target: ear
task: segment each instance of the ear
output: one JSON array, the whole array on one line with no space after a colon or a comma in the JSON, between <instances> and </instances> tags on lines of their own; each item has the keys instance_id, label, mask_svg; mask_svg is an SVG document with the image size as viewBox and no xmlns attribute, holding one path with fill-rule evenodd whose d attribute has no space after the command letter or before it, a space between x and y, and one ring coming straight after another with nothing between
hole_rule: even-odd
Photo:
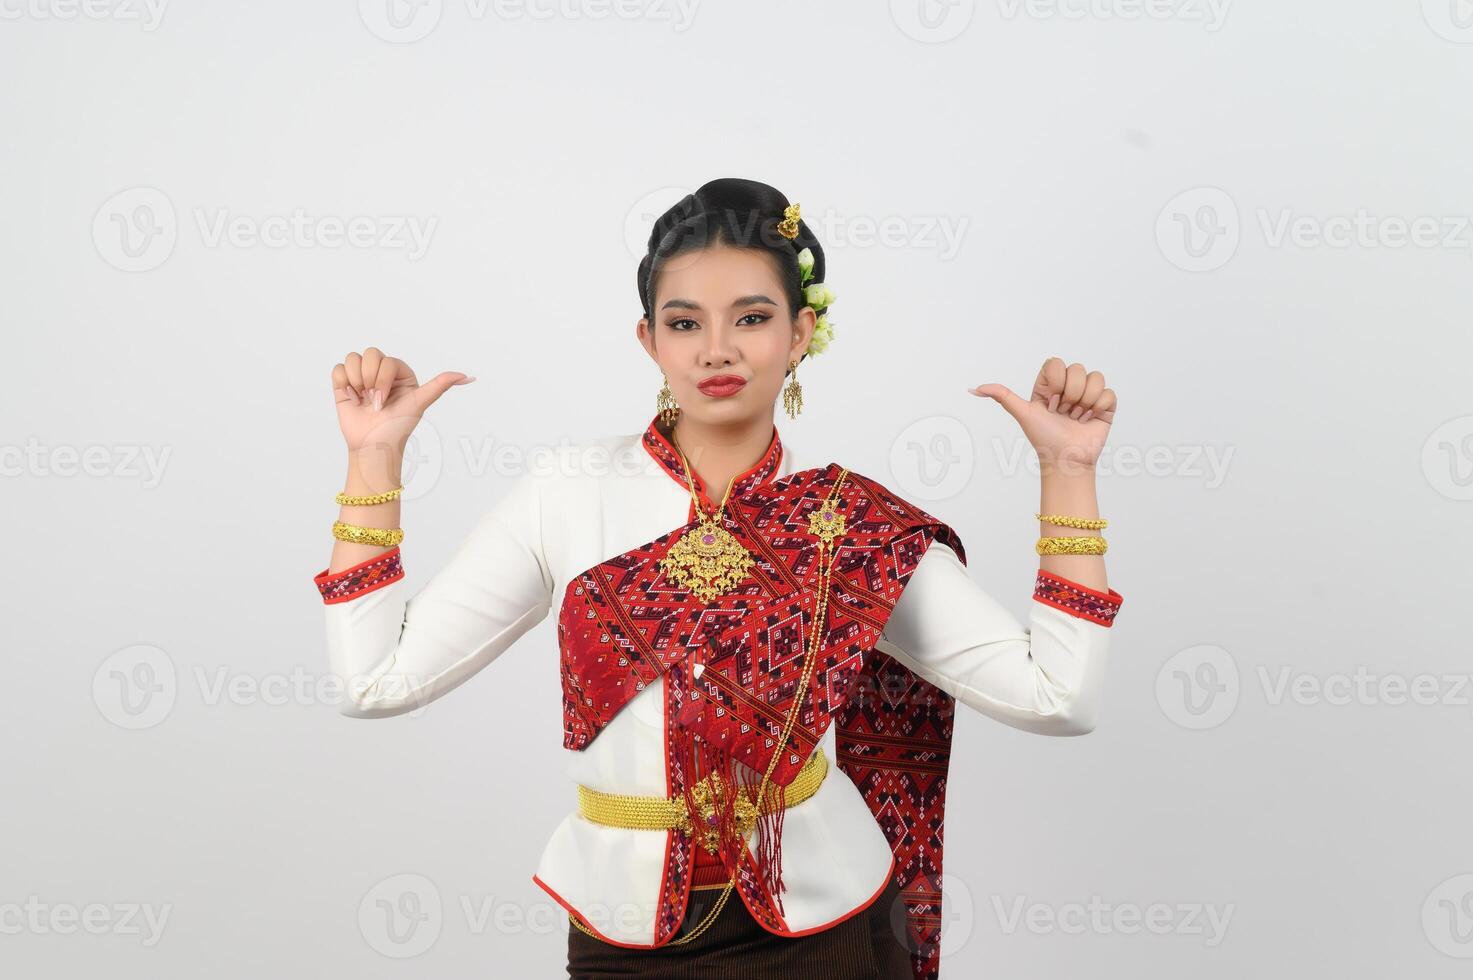
<instances>
[{"instance_id":1,"label":"ear","mask_svg":"<svg viewBox=\"0 0 1473 980\"><path fill-rule=\"evenodd\" d=\"M647 317L641 317L636 323L636 336L652 360L658 360L655 348L653 333Z\"/></svg>"},{"instance_id":2,"label":"ear","mask_svg":"<svg viewBox=\"0 0 1473 980\"><path fill-rule=\"evenodd\" d=\"M801 359L809 344L816 328L817 314L811 306L804 306L793 319L794 337L793 345L790 349L789 362Z\"/></svg>"}]
</instances>

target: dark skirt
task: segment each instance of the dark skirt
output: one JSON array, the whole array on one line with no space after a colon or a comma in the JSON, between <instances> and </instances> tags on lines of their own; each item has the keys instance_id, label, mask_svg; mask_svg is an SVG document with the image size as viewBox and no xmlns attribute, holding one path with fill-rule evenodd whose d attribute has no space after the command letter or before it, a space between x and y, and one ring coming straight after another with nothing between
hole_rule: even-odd
<instances>
[{"instance_id":1,"label":"dark skirt","mask_svg":"<svg viewBox=\"0 0 1473 980\"><path fill-rule=\"evenodd\" d=\"M712 924L694 940L682 945L667 945L654 949L632 949L609 944L585 933L569 922L568 971L570 980L605 980L609 978L657 978L661 980L759 980L800 976L805 980L912 980L913 972L907 947L904 905L898 884L893 879L872 905L830 928L801 937L783 937L767 931L753 917L734 891ZM721 888L692 889L686 917L676 938L696 927L721 893Z\"/></svg>"}]
</instances>

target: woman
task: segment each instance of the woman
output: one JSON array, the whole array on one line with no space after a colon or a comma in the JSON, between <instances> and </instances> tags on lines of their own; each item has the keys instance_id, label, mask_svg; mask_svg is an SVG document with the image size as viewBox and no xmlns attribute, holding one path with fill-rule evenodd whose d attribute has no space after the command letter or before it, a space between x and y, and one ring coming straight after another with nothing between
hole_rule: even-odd
<instances>
[{"instance_id":1,"label":"woman","mask_svg":"<svg viewBox=\"0 0 1473 980\"><path fill-rule=\"evenodd\" d=\"M636 336L664 376L656 415L642 432L585 443L586 472L518 476L441 571L411 599L403 585L397 491L404 444L424 411L449 388L475 379L448 371L421 385L407 365L371 347L333 367L332 380L350 461L331 563L314 580L326 605L330 664L351 692L343 713L372 718L411 710L468 680L556 607L571 808L543 851L534 880L569 912L569 976L726 977L904 978L938 976L943 809L955 699L1012 726L1054 736L1089 732L1098 707L1109 631L1122 597L1106 584L1093 472L1116 406L1101 374L1050 358L1026 400L997 383L970 390L998 401L1018 422L1042 461L1040 564L1027 628L970 580L957 533L875 481L820 456L804 457L780 438L772 419L780 388L790 418L802 411L795 367L831 340L823 253L796 206L765 183L721 178L683 199L656 222L636 278L643 310Z\"/></svg>"}]
</instances>

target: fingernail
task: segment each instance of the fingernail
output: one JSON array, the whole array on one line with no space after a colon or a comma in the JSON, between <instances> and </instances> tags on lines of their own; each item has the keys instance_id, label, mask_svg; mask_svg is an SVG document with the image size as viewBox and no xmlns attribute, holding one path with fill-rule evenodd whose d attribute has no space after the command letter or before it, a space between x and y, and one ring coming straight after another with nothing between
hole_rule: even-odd
<instances>
[{"instance_id":1,"label":"fingernail","mask_svg":"<svg viewBox=\"0 0 1473 980\"><path fill-rule=\"evenodd\" d=\"M1087 410L1079 419L1081 422L1088 421L1093 415L1093 410Z\"/></svg>"},{"instance_id":2,"label":"fingernail","mask_svg":"<svg viewBox=\"0 0 1473 980\"><path fill-rule=\"evenodd\" d=\"M466 383L473 382L477 380L476 376L469 376L465 379Z\"/></svg>"},{"instance_id":3,"label":"fingernail","mask_svg":"<svg viewBox=\"0 0 1473 980\"><path fill-rule=\"evenodd\" d=\"M382 394L379 390L374 390L373 395L373 403L374 411L380 411L382 407Z\"/></svg>"}]
</instances>

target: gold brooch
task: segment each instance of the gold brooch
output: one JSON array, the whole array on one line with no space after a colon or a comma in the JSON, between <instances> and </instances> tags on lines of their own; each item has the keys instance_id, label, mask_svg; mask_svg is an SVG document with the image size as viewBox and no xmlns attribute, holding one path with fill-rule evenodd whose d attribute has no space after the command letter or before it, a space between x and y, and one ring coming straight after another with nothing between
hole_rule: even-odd
<instances>
[{"instance_id":1,"label":"gold brooch","mask_svg":"<svg viewBox=\"0 0 1473 980\"><path fill-rule=\"evenodd\" d=\"M719 853L720 837L717 825L717 807L732 790L727 781L716 778L714 774L698 782L691 792L699 816L704 826L693 828L687 811L683 807L676 810L674 828L688 834L695 833L699 842L711 854ZM744 792L736 791L734 801L736 830L739 835L744 836L756 826L757 807L751 798ZM713 779L717 787L713 791Z\"/></svg>"},{"instance_id":2,"label":"gold brooch","mask_svg":"<svg viewBox=\"0 0 1473 980\"><path fill-rule=\"evenodd\" d=\"M796 238L799 232L800 207L797 202L785 207L783 219L777 225L779 233L789 240Z\"/></svg>"},{"instance_id":3,"label":"gold brooch","mask_svg":"<svg viewBox=\"0 0 1473 980\"><path fill-rule=\"evenodd\" d=\"M845 533L846 527L844 515L838 511L835 505L830 501L809 514L809 531L819 537L826 546L835 538Z\"/></svg>"}]
</instances>

